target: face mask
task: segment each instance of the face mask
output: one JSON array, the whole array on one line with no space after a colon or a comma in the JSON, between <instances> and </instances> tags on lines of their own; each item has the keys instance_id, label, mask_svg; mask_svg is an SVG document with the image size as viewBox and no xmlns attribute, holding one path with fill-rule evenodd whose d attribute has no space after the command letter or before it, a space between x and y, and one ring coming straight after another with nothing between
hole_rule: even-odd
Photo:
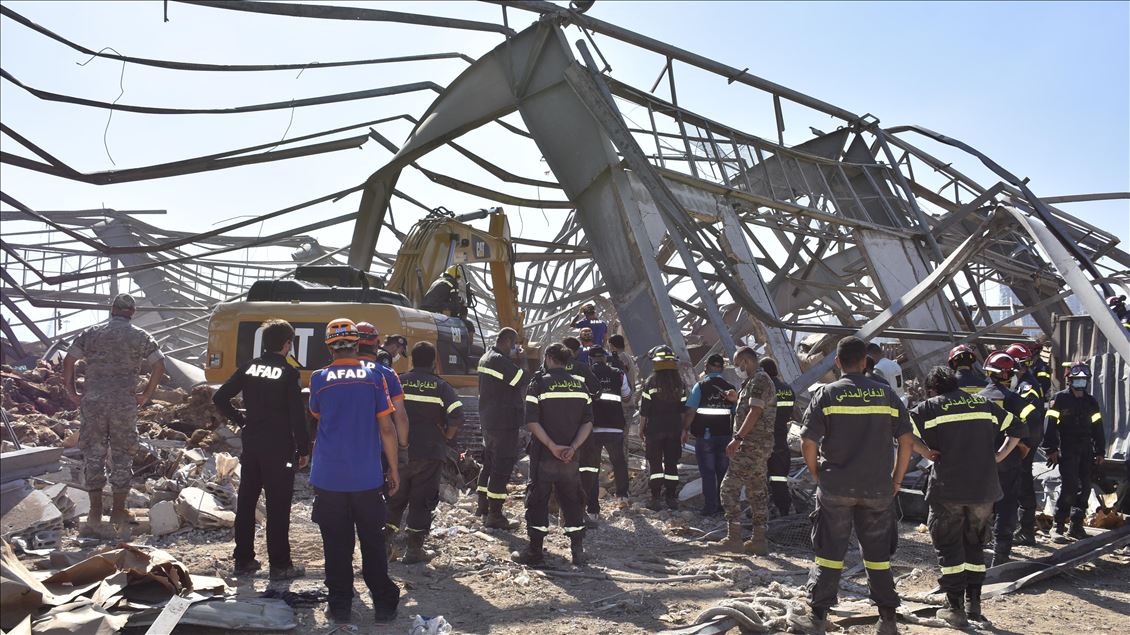
<instances>
[{"instance_id":1,"label":"face mask","mask_svg":"<svg viewBox=\"0 0 1130 635\"><path fill-rule=\"evenodd\" d=\"M1073 389L1084 390L1087 388L1088 382L1087 378L1077 378L1071 380L1071 386Z\"/></svg>"},{"instance_id":2,"label":"face mask","mask_svg":"<svg viewBox=\"0 0 1130 635\"><path fill-rule=\"evenodd\" d=\"M748 374L743 368L739 367L735 367L735 372L737 376L740 380L744 381L748 378Z\"/></svg>"}]
</instances>

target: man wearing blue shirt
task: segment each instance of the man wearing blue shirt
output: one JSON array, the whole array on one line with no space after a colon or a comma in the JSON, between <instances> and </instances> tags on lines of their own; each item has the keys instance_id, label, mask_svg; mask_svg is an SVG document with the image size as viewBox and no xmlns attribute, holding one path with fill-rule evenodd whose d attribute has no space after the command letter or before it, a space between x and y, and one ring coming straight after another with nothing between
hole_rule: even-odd
<instances>
[{"instance_id":1,"label":"man wearing blue shirt","mask_svg":"<svg viewBox=\"0 0 1130 635\"><path fill-rule=\"evenodd\" d=\"M721 377L725 361L722 355L714 354L707 359L704 378L693 386L686 401L683 419L684 429L683 444L687 441L689 434L695 437L694 447L703 487L704 508L699 513L704 516L713 516L721 513L720 486L729 464L725 451L732 438L732 418L734 407L726 398L726 393L736 388Z\"/></svg>"},{"instance_id":2,"label":"man wearing blue shirt","mask_svg":"<svg viewBox=\"0 0 1130 635\"><path fill-rule=\"evenodd\" d=\"M315 490L312 520L319 525L323 541L329 618L338 623L350 622L353 593L353 554L356 536L360 542L363 577L371 593L376 622L388 622L395 618L400 589L388 576L384 529L387 513L382 489L387 478L382 470L381 454L387 458L389 495L394 494L399 486L396 431L391 416L394 411L383 376L362 365L357 356L359 336L355 324L347 319L335 319L327 325L325 341L333 357L331 364L311 375L309 407L318 424L309 481Z\"/></svg>"},{"instance_id":3,"label":"man wearing blue shirt","mask_svg":"<svg viewBox=\"0 0 1130 635\"><path fill-rule=\"evenodd\" d=\"M593 340L589 345L604 346L606 336L608 329L607 322L598 319L594 305L590 303L585 305L581 308L581 312L573 322L572 326L579 329L588 328L592 330Z\"/></svg>"}]
</instances>

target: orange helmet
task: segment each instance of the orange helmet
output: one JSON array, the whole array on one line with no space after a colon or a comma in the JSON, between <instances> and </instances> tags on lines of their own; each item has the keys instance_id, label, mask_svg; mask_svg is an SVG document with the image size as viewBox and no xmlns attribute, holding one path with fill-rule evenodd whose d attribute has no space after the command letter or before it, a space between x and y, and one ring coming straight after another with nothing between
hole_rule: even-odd
<instances>
[{"instance_id":1,"label":"orange helmet","mask_svg":"<svg viewBox=\"0 0 1130 635\"><path fill-rule=\"evenodd\" d=\"M379 332L374 325L368 322L358 322L356 325L356 329L361 344L370 344L379 340Z\"/></svg>"},{"instance_id":2,"label":"orange helmet","mask_svg":"<svg viewBox=\"0 0 1130 635\"><path fill-rule=\"evenodd\" d=\"M1014 343L1006 348L1005 352L1016 361L1018 365L1023 366L1030 365L1032 354L1031 350L1027 344L1021 343Z\"/></svg>"},{"instance_id":3,"label":"orange helmet","mask_svg":"<svg viewBox=\"0 0 1130 635\"><path fill-rule=\"evenodd\" d=\"M327 345L334 349L350 348L356 346L360 338L358 332L357 327L353 321L345 318L339 318L331 321L327 324L325 335L325 341Z\"/></svg>"}]
</instances>

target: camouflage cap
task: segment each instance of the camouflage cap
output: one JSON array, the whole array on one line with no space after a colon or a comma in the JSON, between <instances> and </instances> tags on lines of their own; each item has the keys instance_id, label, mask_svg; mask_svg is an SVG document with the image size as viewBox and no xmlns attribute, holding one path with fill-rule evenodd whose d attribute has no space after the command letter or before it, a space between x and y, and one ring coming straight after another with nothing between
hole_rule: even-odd
<instances>
[{"instance_id":1,"label":"camouflage cap","mask_svg":"<svg viewBox=\"0 0 1130 635\"><path fill-rule=\"evenodd\" d=\"M135 300L131 295L122 293L116 296L112 302L112 308L116 309L135 310L136 306Z\"/></svg>"}]
</instances>

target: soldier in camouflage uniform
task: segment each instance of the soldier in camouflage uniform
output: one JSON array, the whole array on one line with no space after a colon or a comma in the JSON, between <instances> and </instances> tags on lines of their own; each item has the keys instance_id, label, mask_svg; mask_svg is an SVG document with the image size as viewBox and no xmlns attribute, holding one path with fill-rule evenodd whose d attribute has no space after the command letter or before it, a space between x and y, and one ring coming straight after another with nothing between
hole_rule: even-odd
<instances>
[{"instance_id":1,"label":"soldier in camouflage uniform","mask_svg":"<svg viewBox=\"0 0 1130 635\"><path fill-rule=\"evenodd\" d=\"M111 522L123 530L127 527L129 518L126 502L131 480L133 456L138 444L136 426L137 410L149 400L164 374L164 357L153 337L130 323L135 309L134 299L129 294L120 294L112 301L110 321L82 331L69 349L64 361L64 385L72 401L80 407L81 424L79 446L84 456L84 481L90 496L90 512L84 534L97 534L102 521L102 490L107 481L105 467L107 453L111 458L110 481L113 498ZM152 364L152 373L143 393L135 393L142 359ZM79 396L74 383L74 367L79 358L86 361L84 392Z\"/></svg>"},{"instance_id":2,"label":"soldier in camouflage uniform","mask_svg":"<svg viewBox=\"0 0 1130 635\"><path fill-rule=\"evenodd\" d=\"M768 552L766 534L768 515L768 457L772 453L776 405L776 389L771 377L759 368L757 355L750 347L740 347L735 354L733 363L743 383L740 392L731 390L726 396L736 403L734 436L726 450L731 462L721 485L720 497L727 522L727 536L723 544L725 549L765 556ZM753 524L750 541L742 543L741 514L740 500L743 485L750 505Z\"/></svg>"}]
</instances>

